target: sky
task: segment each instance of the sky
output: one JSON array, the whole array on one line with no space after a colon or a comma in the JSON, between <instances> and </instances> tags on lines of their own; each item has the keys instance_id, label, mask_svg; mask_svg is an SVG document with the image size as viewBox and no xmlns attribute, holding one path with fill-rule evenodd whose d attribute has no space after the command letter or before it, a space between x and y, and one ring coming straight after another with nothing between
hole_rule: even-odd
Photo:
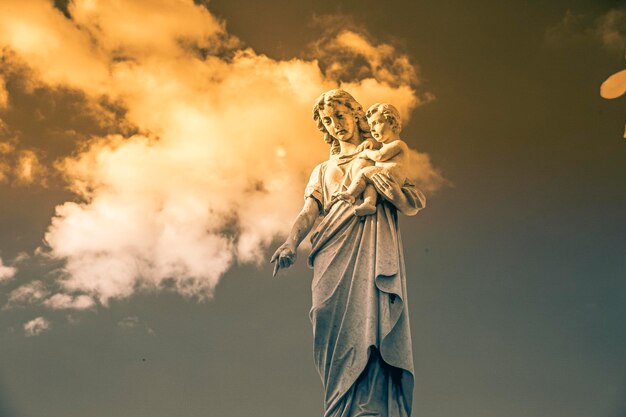
<instances>
[{"instance_id":1,"label":"sky","mask_svg":"<svg viewBox=\"0 0 626 417\"><path fill-rule=\"evenodd\" d=\"M313 364L309 313L311 271L306 265L307 244L302 246L296 266L273 279L268 259L292 226L311 168L328 157L328 148L310 115L316 96L340 85L366 106L385 101L397 106L403 118L403 139L414 149L412 178L428 197L427 208L414 217L402 217L416 376L414 417L626 417L626 221L626 113L626 7L619 1L496 2L492 1L285 2L156 0L110 1L4 0L0 12L0 417L316 416L322 414L322 386Z\"/></svg>"}]
</instances>

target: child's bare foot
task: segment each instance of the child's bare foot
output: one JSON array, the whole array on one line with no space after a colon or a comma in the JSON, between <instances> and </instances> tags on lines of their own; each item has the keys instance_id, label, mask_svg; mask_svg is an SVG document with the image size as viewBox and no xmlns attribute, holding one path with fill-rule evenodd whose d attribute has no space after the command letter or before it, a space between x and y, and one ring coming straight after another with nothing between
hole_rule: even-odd
<instances>
[{"instance_id":1,"label":"child's bare foot","mask_svg":"<svg viewBox=\"0 0 626 417\"><path fill-rule=\"evenodd\" d=\"M368 203L365 202L354 208L354 212L356 216L365 216L375 214L377 210L375 205Z\"/></svg>"}]
</instances>

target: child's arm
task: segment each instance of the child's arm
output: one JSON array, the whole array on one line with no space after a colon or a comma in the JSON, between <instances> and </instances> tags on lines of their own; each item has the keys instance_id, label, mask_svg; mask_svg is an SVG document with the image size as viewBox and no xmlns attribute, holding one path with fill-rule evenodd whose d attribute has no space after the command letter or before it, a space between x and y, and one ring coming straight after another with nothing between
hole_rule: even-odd
<instances>
[{"instance_id":1,"label":"child's arm","mask_svg":"<svg viewBox=\"0 0 626 417\"><path fill-rule=\"evenodd\" d=\"M348 154L342 155L338 158L342 159L345 159L357 157L365 150L370 149L375 149L377 148L377 144L372 138L368 138L359 145L357 147L355 151L355 152Z\"/></svg>"},{"instance_id":2,"label":"child's arm","mask_svg":"<svg viewBox=\"0 0 626 417\"><path fill-rule=\"evenodd\" d=\"M406 152L408 148L406 144L401 140L397 140L391 143L383 145L380 150L365 150L360 153L360 158L368 159L372 160L376 162L384 162L389 160L393 158L402 152Z\"/></svg>"}]
</instances>

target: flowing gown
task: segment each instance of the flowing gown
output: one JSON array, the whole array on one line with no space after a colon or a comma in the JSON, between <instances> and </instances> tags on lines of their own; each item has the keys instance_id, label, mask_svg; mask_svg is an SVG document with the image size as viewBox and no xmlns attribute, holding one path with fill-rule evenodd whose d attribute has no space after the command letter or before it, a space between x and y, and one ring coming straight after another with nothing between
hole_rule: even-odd
<instances>
[{"instance_id":1,"label":"flowing gown","mask_svg":"<svg viewBox=\"0 0 626 417\"><path fill-rule=\"evenodd\" d=\"M341 161L335 156L314 168L305 192L305 198L311 197L318 201L323 217L313 232L309 265L313 267L311 320L314 334L314 360L324 387L324 417L409 417L411 412L414 376L405 273L402 245L399 233L396 208L380 196L376 214L360 218L353 214L352 206L340 200L323 212L334 192L347 189L364 160ZM402 191L415 208L425 207L425 199L422 193L408 182L402 186Z\"/></svg>"}]
</instances>

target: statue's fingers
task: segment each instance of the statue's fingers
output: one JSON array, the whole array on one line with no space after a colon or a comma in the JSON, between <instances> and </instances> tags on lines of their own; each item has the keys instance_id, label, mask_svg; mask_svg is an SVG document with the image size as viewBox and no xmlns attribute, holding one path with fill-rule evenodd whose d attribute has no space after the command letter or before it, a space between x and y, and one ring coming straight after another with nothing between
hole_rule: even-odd
<instances>
[{"instance_id":1,"label":"statue's fingers","mask_svg":"<svg viewBox=\"0 0 626 417\"><path fill-rule=\"evenodd\" d=\"M390 186L390 182L391 177L390 177L385 173L379 173L375 174L378 175L380 180L382 184L386 187Z\"/></svg>"},{"instance_id":2,"label":"statue's fingers","mask_svg":"<svg viewBox=\"0 0 626 417\"><path fill-rule=\"evenodd\" d=\"M272 256L270 260L270 263L272 263L276 262L277 259L279 254L279 251L276 251Z\"/></svg>"},{"instance_id":3,"label":"statue's fingers","mask_svg":"<svg viewBox=\"0 0 626 417\"><path fill-rule=\"evenodd\" d=\"M391 191L391 187L386 180L382 177L380 173L378 173L373 176L372 177L372 182L373 180L375 186L382 195L389 199L393 198Z\"/></svg>"},{"instance_id":4,"label":"statue's fingers","mask_svg":"<svg viewBox=\"0 0 626 417\"><path fill-rule=\"evenodd\" d=\"M385 172L385 177L387 177L386 180L389 187L392 187L396 185L396 183L399 187L401 185L397 183L395 178L391 176L391 173L387 172Z\"/></svg>"},{"instance_id":5,"label":"statue's fingers","mask_svg":"<svg viewBox=\"0 0 626 417\"><path fill-rule=\"evenodd\" d=\"M381 191L385 189L388 185L386 181L382 177L380 173L377 173L372 176L372 179L376 187L380 189Z\"/></svg>"},{"instance_id":6,"label":"statue's fingers","mask_svg":"<svg viewBox=\"0 0 626 417\"><path fill-rule=\"evenodd\" d=\"M371 179L374 185L377 189L380 189L381 187L380 181L377 176L379 174L376 174L372 176Z\"/></svg>"},{"instance_id":7,"label":"statue's fingers","mask_svg":"<svg viewBox=\"0 0 626 417\"><path fill-rule=\"evenodd\" d=\"M279 269L279 262L275 262L273 270L273 277L275 277Z\"/></svg>"},{"instance_id":8,"label":"statue's fingers","mask_svg":"<svg viewBox=\"0 0 626 417\"><path fill-rule=\"evenodd\" d=\"M391 188L391 184L388 181L388 180L381 176L381 187L386 191L387 191Z\"/></svg>"}]
</instances>

